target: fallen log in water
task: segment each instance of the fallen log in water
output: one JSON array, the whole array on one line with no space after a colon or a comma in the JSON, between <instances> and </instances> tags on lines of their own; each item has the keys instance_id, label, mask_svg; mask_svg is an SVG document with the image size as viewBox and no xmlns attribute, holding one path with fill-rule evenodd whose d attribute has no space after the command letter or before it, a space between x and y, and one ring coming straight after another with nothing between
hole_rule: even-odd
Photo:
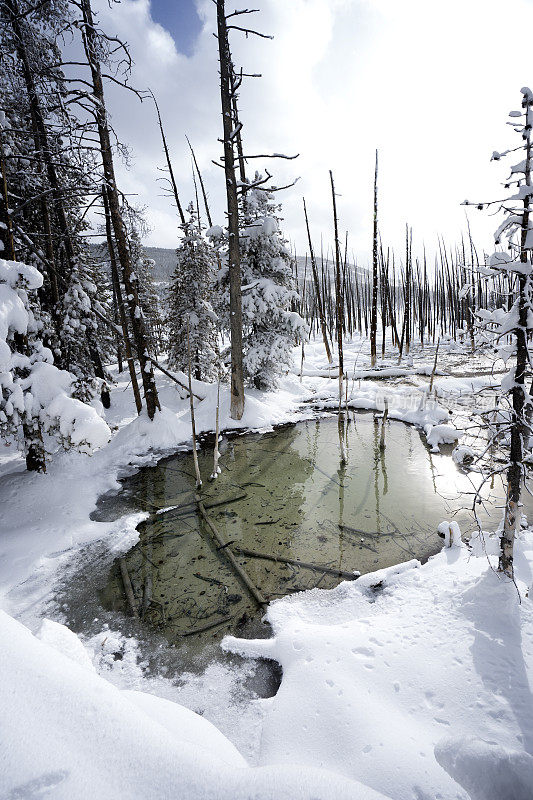
<instances>
[{"instance_id":1,"label":"fallen log in water","mask_svg":"<svg viewBox=\"0 0 533 800\"><path fill-rule=\"evenodd\" d=\"M124 558L122 556L119 560L119 565L122 579L126 596L131 613L133 617L138 618L138 613L130 578Z\"/></svg>"},{"instance_id":2,"label":"fallen log in water","mask_svg":"<svg viewBox=\"0 0 533 800\"><path fill-rule=\"evenodd\" d=\"M231 621L233 617L229 615L218 620L192 630L185 631L180 634L182 636L191 636L209 631L223 624L227 623Z\"/></svg>"},{"instance_id":3,"label":"fallen log in water","mask_svg":"<svg viewBox=\"0 0 533 800\"><path fill-rule=\"evenodd\" d=\"M360 576L359 571L349 572L334 568L312 563L259 552L236 546L232 548L236 552L248 557L272 561L272 562L288 564L328 574L330 574L350 580L354 580Z\"/></svg>"},{"instance_id":4,"label":"fallen log in water","mask_svg":"<svg viewBox=\"0 0 533 800\"><path fill-rule=\"evenodd\" d=\"M143 597L141 612L141 618L143 618L148 610L152 599L152 576L148 573L145 578Z\"/></svg>"},{"instance_id":5,"label":"fallen log in water","mask_svg":"<svg viewBox=\"0 0 533 800\"><path fill-rule=\"evenodd\" d=\"M176 512L173 519L189 516L196 513L196 500L192 503L189 503L178 506L171 506L156 512L156 516L161 516L176 510ZM246 492L242 494L212 503L205 504L205 509L211 509L230 504L244 499L248 496Z\"/></svg>"},{"instance_id":6,"label":"fallen log in water","mask_svg":"<svg viewBox=\"0 0 533 800\"><path fill-rule=\"evenodd\" d=\"M210 519L207 514L206 509L199 495L196 495L196 500L201 516L203 517L219 547L224 549L225 555L239 578L260 607L266 607L267 601L259 590L253 583L245 571L237 562L231 550Z\"/></svg>"}]
</instances>

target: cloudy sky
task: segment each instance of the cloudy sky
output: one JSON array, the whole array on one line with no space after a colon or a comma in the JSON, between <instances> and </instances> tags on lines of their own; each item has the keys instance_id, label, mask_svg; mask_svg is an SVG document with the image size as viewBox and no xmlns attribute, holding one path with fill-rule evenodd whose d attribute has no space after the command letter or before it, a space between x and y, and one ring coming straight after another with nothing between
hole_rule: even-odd
<instances>
[{"instance_id":1,"label":"cloudy sky","mask_svg":"<svg viewBox=\"0 0 533 800\"><path fill-rule=\"evenodd\" d=\"M501 197L500 183L507 175L507 165L489 162L492 151L518 145L516 134L506 125L509 110L519 107L521 87L533 83L533 52L528 44L533 24L533 0L335 0L259 0L260 12L247 19L258 29L275 37L271 41L232 33L233 60L246 71L263 73L261 79L247 81L240 96L245 152L300 153L298 160L266 162L279 184L300 175L298 185L282 193L284 229L300 255L306 247L301 198L305 195L316 241L331 241L331 201L328 170L333 169L337 189L341 231L349 231L350 246L361 261L367 261L371 252L372 188L375 148L379 150L380 229L385 242L401 249L406 221L413 227L415 242L433 249L439 233L452 245L466 228L464 201ZM110 9L106 0L94 0L102 27L128 41L135 64L132 80L138 87L151 87L159 101L183 204L194 197L186 135L192 140L208 188L215 220L223 224L224 181L222 171L210 162L220 156L221 123L214 5L212 0L124 0ZM157 180L164 162L153 108L146 102L140 105L131 94L109 85L107 101L119 134L132 148L132 166L118 169L122 187L146 207L151 232L145 243L173 248L178 240L176 214ZM488 249L495 221L476 211L468 212L477 244ZM227 10L257 6L237 3L227 2Z\"/></svg>"}]
</instances>

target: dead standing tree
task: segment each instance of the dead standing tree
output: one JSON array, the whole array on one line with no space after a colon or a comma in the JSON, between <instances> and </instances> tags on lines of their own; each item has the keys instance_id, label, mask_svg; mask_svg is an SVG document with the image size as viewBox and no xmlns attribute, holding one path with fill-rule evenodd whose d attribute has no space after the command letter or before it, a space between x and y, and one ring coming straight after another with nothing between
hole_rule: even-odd
<instances>
[{"instance_id":1,"label":"dead standing tree","mask_svg":"<svg viewBox=\"0 0 533 800\"><path fill-rule=\"evenodd\" d=\"M154 94L150 89L149 93L154 103L157 115L159 128L161 136L163 148L167 165L168 179L180 218L181 224L185 224L186 221L179 197L178 191L171 160L160 112L158 104Z\"/></svg>"},{"instance_id":2,"label":"dead standing tree","mask_svg":"<svg viewBox=\"0 0 533 800\"><path fill-rule=\"evenodd\" d=\"M509 291L509 311L498 308L492 312L480 310L476 313L483 325L494 333L497 341L501 344L501 354L507 361L510 357L515 363L502 382L502 396L508 403L508 411L503 422L495 426L496 430L489 442L489 448L503 435L509 443L509 461L499 472L506 472L507 494L503 525L500 538L499 570L514 580L513 554L516 531L520 521L520 503L522 484L526 477L525 451L529 446L532 431L531 422L532 405L531 398L525 387L526 371L531 364L528 341L533 331L532 317L533 299L531 253L533 249L533 227L530 220L533 189L531 172L532 162L533 93L528 87L521 88L523 111L510 111L513 129L522 136L523 146L501 153L494 152L492 159L498 161L507 154L522 150L525 158L511 168L511 175L505 186L516 185L518 191L507 199L475 204L479 209L495 205L507 214L495 234L495 242L498 246L503 235L508 239L510 254L501 250L494 253L489 260L490 270L483 270L484 275L492 273L497 281L501 282L500 276L505 276ZM485 476L485 482L492 478L492 472ZM511 344L505 344L510 336ZM495 415L493 409L487 415Z\"/></svg>"},{"instance_id":3,"label":"dead standing tree","mask_svg":"<svg viewBox=\"0 0 533 800\"><path fill-rule=\"evenodd\" d=\"M373 220L373 259L372 282L372 302L371 315L370 336L371 358L371 368L375 367L377 358L377 348L376 344L377 332L378 290L378 257L379 253L378 246L378 152L376 149L375 160L374 191Z\"/></svg>"},{"instance_id":4,"label":"dead standing tree","mask_svg":"<svg viewBox=\"0 0 533 800\"><path fill-rule=\"evenodd\" d=\"M224 168L225 173L228 221L230 304L231 372L231 400L230 415L232 419L239 420L243 417L245 400L243 375L242 330L242 307L239 232L239 216L234 147L236 134L233 123L233 115L232 98L235 91L232 87L233 66L229 44L227 18L225 12L225 0L217 0L217 19L220 71L220 86L223 123Z\"/></svg>"},{"instance_id":5,"label":"dead standing tree","mask_svg":"<svg viewBox=\"0 0 533 800\"><path fill-rule=\"evenodd\" d=\"M107 188L104 184L102 191L105 219L106 236L111 269L113 290L116 300L116 305L122 331L122 336L136 407L137 413L140 414L142 410L142 402L135 369L135 364L131 347L125 307L122 292L115 254L115 247L112 235L112 227Z\"/></svg>"},{"instance_id":6,"label":"dead standing tree","mask_svg":"<svg viewBox=\"0 0 533 800\"><path fill-rule=\"evenodd\" d=\"M342 289L340 249L338 231L338 222L335 189L332 171L330 169L330 177L332 196L335 248L335 285L337 334L338 350L339 372L338 376L339 394L338 427L341 459L341 464L346 464L347 458L344 437L344 421L342 407L344 393L343 386L344 376L343 353L344 304L344 297Z\"/></svg>"},{"instance_id":7,"label":"dead standing tree","mask_svg":"<svg viewBox=\"0 0 533 800\"><path fill-rule=\"evenodd\" d=\"M265 186L273 176L265 169L265 176L258 176L252 181L246 181L245 166L249 159L279 158L291 160L299 156L287 156L279 153L244 155L241 134L243 125L239 118L237 103L238 93L244 77L262 77L257 74L246 74L241 70L237 73L234 68L229 42L228 31L233 30L267 39L274 38L252 29L227 22L232 18L256 13L258 9L237 10L225 15L225 0L216 0L217 14L217 35L219 51L221 104L223 123L223 158L226 186L228 229L228 264L230 296L231 385L231 398L230 415L232 419L241 419L244 411L243 351L241 276L239 226L239 200L249 191L260 186L268 193L276 192L294 185L297 179L285 186ZM236 176L237 164L239 168L239 185Z\"/></svg>"},{"instance_id":8,"label":"dead standing tree","mask_svg":"<svg viewBox=\"0 0 533 800\"><path fill-rule=\"evenodd\" d=\"M305 199L303 199L303 204L310 255L313 278L315 290L317 310L326 354L329 365L333 362L327 334L327 327L325 317L323 299L320 289L319 280L315 257L311 237Z\"/></svg>"},{"instance_id":9,"label":"dead standing tree","mask_svg":"<svg viewBox=\"0 0 533 800\"><path fill-rule=\"evenodd\" d=\"M338 230L338 222L336 202L336 196L332 171L329 170L331 186L334 229L335 251L335 278L336 312L336 322L338 349L339 371L339 410L342 404L343 392L344 367L343 362L343 338L344 316L344 305L342 288L341 273L340 252Z\"/></svg>"},{"instance_id":10,"label":"dead standing tree","mask_svg":"<svg viewBox=\"0 0 533 800\"><path fill-rule=\"evenodd\" d=\"M84 49L92 80L91 93L86 93L85 99L92 109L92 115L96 123L99 139L103 170L107 191L109 209L130 315L133 334L140 366L147 412L150 419L154 418L156 410L160 408L152 363L149 353L147 331L139 301L137 280L131 262L131 257L125 224L121 213L119 193L116 184L112 146L105 102L103 79L101 64L101 54L105 51L110 39L95 27L90 0L80 0L79 7L82 13L82 19L78 24L81 29ZM130 61L125 45L115 40L116 44Z\"/></svg>"}]
</instances>

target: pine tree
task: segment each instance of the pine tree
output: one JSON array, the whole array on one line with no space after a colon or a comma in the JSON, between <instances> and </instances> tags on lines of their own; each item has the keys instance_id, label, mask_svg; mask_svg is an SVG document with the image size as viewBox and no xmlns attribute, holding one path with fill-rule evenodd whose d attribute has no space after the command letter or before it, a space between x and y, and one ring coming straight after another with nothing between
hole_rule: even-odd
<instances>
[{"instance_id":1,"label":"pine tree","mask_svg":"<svg viewBox=\"0 0 533 800\"><path fill-rule=\"evenodd\" d=\"M43 277L34 267L18 262L0 259L0 434L6 441L14 441L25 450L28 469L46 471L45 436L54 447L58 445L66 449L73 447L85 452L90 452L108 441L110 434L109 428L93 407L75 398L76 380L75 375L54 366L52 352L43 344L39 302L37 292L42 287Z\"/></svg>"},{"instance_id":2,"label":"pine tree","mask_svg":"<svg viewBox=\"0 0 533 800\"><path fill-rule=\"evenodd\" d=\"M253 188L245 194L242 201L242 213L243 227L240 233L240 258L242 278L243 340L243 366L245 378L249 384L261 389L271 389L276 387L280 376L289 371L293 362L293 347L298 341L307 336L307 325L298 313L290 310L293 300L297 299L293 279L292 258L279 227L280 205L274 203L272 195L260 188ZM227 265L219 273L221 317L222 322L227 328L229 324L228 311ZM253 184L262 179L256 174Z\"/></svg>"},{"instance_id":3,"label":"pine tree","mask_svg":"<svg viewBox=\"0 0 533 800\"><path fill-rule=\"evenodd\" d=\"M156 289L153 275L154 261L146 257L138 232L135 227L130 235L130 248L133 270L137 281L139 297L139 304L145 319L147 338L151 352L156 356L163 346L163 324L158 295Z\"/></svg>"},{"instance_id":4,"label":"pine tree","mask_svg":"<svg viewBox=\"0 0 533 800\"><path fill-rule=\"evenodd\" d=\"M214 250L203 235L192 202L187 209L188 219L180 226L183 232L183 237L177 251L177 263L168 293L169 312L167 321L169 338L169 365L174 369L186 371L188 364L187 329L189 324L190 347L193 372L196 378L202 380L211 380L216 377L218 369L217 334L217 318L210 301L213 292L215 267L216 262Z\"/></svg>"},{"instance_id":5,"label":"pine tree","mask_svg":"<svg viewBox=\"0 0 533 800\"><path fill-rule=\"evenodd\" d=\"M99 291L101 280L84 239L84 205L95 181L95 161L91 144L85 140L83 125L69 110L67 84L60 65L62 60L58 40L69 19L68 7L63 0L54 0L34 7L23 0L9 0L0 8L0 36L2 47L3 82L0 88L0 105L4 117L1 141L6 191L12 215L13 246L17 258L38 268L44 279L39 295L43 342L52 349L56 365L70 369L77 375L81 397L89 397L106 376L102 363L108 348L108 337L93 311L96 302L105 315L110 313L104 292Z\"/></svg>"}]
</instances>

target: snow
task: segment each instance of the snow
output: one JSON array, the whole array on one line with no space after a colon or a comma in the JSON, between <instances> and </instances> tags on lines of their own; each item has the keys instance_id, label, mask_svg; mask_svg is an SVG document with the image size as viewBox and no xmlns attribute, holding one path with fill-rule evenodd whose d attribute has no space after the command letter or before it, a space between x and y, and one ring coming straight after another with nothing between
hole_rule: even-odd
<instances>
[{"instance_id":1,"label":"snow","mask_svg":"<svg viewBox=\"0 0 533 800\"><path fill-rule=\"evenodd\" d=\"M3 434L20 439L21 424L35 424L52 436L56 435L60 443L66 447L73 446L85 452L90 453L106 444L110 437L110 431L106 423L93 407L71 396L75 375L54 366L52 353L37 336L38 327L29 300L27 290L34 290L42 286L42 277L35 268L18 262L0 260L0 389L0 421L5 427ZM17 342L16 333L24 337L23 343Z\"/></svg>"},{"instance_id":2,"label":"snow","mask_svg":"<svg viewBox=\"0 0 533 800\"><path fill-rule=\"evenodd\" d=\"M104 446L110 440L110 430L104 419L96 412L95 408L68 395L74 377L69 373L58 369L52 364L42 362L35 367L25 382L40 410L40 416L46 430L52 431L57 427L61 439L67 441L82 452L90 453Z\"/></svg>"},{"instance_id":3,"label":"snow","mask_svg":"<svg viewBox=\"0 0 533 800\"><path fill-rule=\"evenodd\" d=\"M13 288L23 285L26 290L39 289L43 284L43 276L36 268L17 261L12 261L0 259L0 282L4 283Z\"/></svg>"},{"instance_id":4,"label":"snow","mask_svg":"<svg viewBox=\"0 0 533 800\"><path fill-rule=\"evenodd\" d=\"M209 228L206 232L206 236L210 238L216 239L220 239L223 235L223 231L222 227L218 225L214 225Z\"/></svg>"},{"instance_id":5,"label":"snow","mask_svg":"<svg viewBox=\"0 0 533 800\"><path fill-rule=\"evenodd\" d=\"M189 402L168 379L157 376L162 407L152 423L144 413L137 417L125 373L112 390L112 407L104 413L113 438L90 456L75 452L54 453L46 476L23 471L21 458L8 448L0 464L0 505L3 517L0 539L0 598L6 613L0 611L0 701L3 723L0 727L0 796L128 800L134 797L229 800L437 800L526 800L532 796L533 713L530 688L533 677L533 610L528 592L533 575L533 532L522 529L515 547L516 587L495 573L499 533L484 531L466 545L454 520L443 521L444 549L424 565L412 561L362 576L331 591L313 590L271 602L266 614L273 630L272 638L249 641L227 638L224 645L229 651L276 660L284 672L277 696L240 705L232 698L230 670L213 663L204 674L184 677L181 689L161 677L144 676L135 642L119 631L104 629L90 639L81 639L55 619L45 618L55 579L83 546L102 540L119 555L137 540L136 526L145 515L135 513L108 524L89 519L99 495L118 487L117 476L190 442ZM490 375L471 378L440 375L433 383L437 400L427 397L433 352L413 368L383 363L380 370L370 370L367 344L356 338L344 346L350 408L382 410L387 396L390 416L426 430L428 445L457 441L461 433L441 401L473 392L493 381ZM221 387L220 428L264 430L315 413L313 409L335 407L338 384L334 368L330 375L321 342L306 345L306 374L299 378L300 348L294 350L294 366L277 392L246 391L245 415L238 423L230 419L228 387ZM193 381L197 432L214 429L217 387Z\"/></svg>"},{"instance_id":6,"label":"snow","mask_svg":"<svg viewBox=\"0 0 533 800\"><path fill-rule=\"evenodd\" d=\"M456 738L445 739L435 748L435 754L438 761L469 793L471 800L530 800L533 784L533 756L524 752L503 747L493 742L485 741L474 736L465 736Z\"/></svg>"},{"instance_id":7,"label":"snow","mask_svg":"<svg viewBox=\"0 0 533 800\"><path fill-rule=\"evenodd\" d=\"M452 457L455 462L460 465L472 463L476 456L475 451L470 447L466 445L459 445L455 447L452 453Z\"/></svg>"},{"instance_id":8,"label":"snow","mask_svg":"<svg viewBox=\"0 0 533 800\"><path fill-rule=\"evenodd\" d=\"M310 770L294 765L278 769L266 767L250 768L235 749L207 720L174 703L135 692L121 691L67 655L33 636L24 626L0 611L0 634L5 645L0 654L0 665L3 677L0 695L4 719L10 720L0 733L3 755L0 765L0 786L11 798L44 795L71 800L146 797L163 800L172 797L196 800L215 798L222 800L294 800L312 797L371 800L383 800L380 795L358 784L314 768Z\"/></svg>"},{"instance_id":9,"label":"snow","mask_svg":"<svg viewBox=\"0 0 533 800\"><path fill-rule=\"evenodd\" d=\"M448 522L450 521L444 520L438 527L438 532L444 537L445 547L462 547L461 532L458 523L454 521Z\"/></svg>"},{"instance_id":10,"label":"snow","mask_svg":"<svg viewBox=\"0 0 533 800\"><path fill-rule=\"evenodd\" d=\"M533 677L532 608L527 600L520 605L515 587L493 572L484 555L474 559L459 538L453 547L445 549L423 566L413 561L399 572L395 567L340 586L329 592L315 590L275 601L266 612L274 632L274 639L249 641L226 638L225 647L238 653L276 659L284 669L281 689L271 702L263 726L261 763L276 764L301 763L318 766L358 780L395 800L467 798L464 788L482 769L482 763L473 768L464 757L461 770L451 767L449 738L473 735L520 753L519 763L530 764L533 729L529 683ZM529 532L518 545L523 568L518 583L523 597L529 573L533 536ZM521 774L528 793L516 797L532 797L533 777L524 767ZM478 796L504 799L515 795L505 792Z\"/></svg>"},{"instance_id":11,"label":"snow","mask_svg":"<svg viewBox=\"0 0 533 800\"><path fill-rule=\"evenodd\" d=\"M454 426L445 424L435 425L428 424L425 427L427 441L433 452L439 452L439 444L451 444L460 439L464 432L455 428Z\"/></svg>"}]
</instances>

